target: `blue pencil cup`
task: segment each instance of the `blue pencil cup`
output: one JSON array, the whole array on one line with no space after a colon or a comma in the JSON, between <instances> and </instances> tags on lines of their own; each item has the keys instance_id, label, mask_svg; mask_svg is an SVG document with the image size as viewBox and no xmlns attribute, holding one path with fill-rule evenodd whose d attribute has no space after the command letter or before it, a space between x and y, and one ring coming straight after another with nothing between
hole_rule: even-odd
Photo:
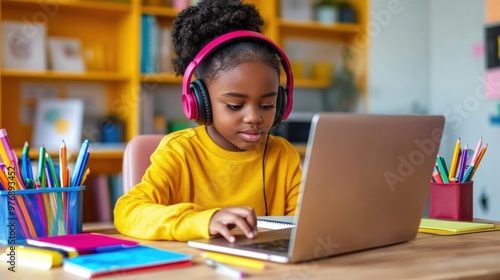
<instances>
[{"instance_id":1,"label":"blue pencil cup","mask_svg":"<svg viewBox=\"0 0 500 280\"><path fill-rule=\"evenodd\" d=\"M0 191L1 208L0 211L0 220L3 226L0 230L0 243L12 245L25 243L27 238L35 238L80 233L82 230L82 206L83 196L82 192L86 186L74 186L76 187L54 188L34 189L7 191Z\"/></svg>"}]
</instances>

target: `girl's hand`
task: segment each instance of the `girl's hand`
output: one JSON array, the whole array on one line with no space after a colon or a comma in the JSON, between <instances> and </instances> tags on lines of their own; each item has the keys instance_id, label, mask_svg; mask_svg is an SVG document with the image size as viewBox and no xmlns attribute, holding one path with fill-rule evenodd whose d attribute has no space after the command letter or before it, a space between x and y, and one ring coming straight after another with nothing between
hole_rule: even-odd
<instances>
[{"instance_id":1,"label":"girl's hand","mask_svg":"<svg viewBox=\"0 0 500 280\"><path fill-rule=\"evenodd\" d=\"M257 234L257 218L255 213L253 209L249 207L227 207L229 208L224 208L218 211L213 215L209 225L209 231L210 235L215 235L220 234L227 240L231 243L235 241L235 237L231 234L230 230L237 226L243 231L247 238L254 238Z\"/></svg>"}]
</instances>

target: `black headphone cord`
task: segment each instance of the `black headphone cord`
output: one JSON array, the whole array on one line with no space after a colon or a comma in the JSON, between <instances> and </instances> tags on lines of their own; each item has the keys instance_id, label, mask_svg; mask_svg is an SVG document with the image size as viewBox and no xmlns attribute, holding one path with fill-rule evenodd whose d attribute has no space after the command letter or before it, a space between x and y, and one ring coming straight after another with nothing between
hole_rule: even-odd
<instances>
[{"instance_id":1,"label":"black headphone cord","mask_svg":"<svg viewBox=\"0 0 500 280\"><path fill-rule=\"evenodd\" d=\"M262 160L262 188L264 201L265 207L265 216L268 216L268 210L266 194L265 183L265 160L267 148L270 132L268 132L265 144Z\"/></svg>"}]
</instances>

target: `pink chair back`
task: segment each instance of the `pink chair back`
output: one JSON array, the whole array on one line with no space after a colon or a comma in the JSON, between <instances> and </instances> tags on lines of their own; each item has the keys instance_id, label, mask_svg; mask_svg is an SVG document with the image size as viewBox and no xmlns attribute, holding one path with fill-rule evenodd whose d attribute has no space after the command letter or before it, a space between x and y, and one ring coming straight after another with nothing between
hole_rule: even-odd
<instances>
[{"instance_id":1,"label":"pink chair back","mask_svg":"<svg viewBox=\"0 0 500 280\"><path fill-rule=\"evenodd\" d=\"M138 135L128 142L124 152L122 169L123 183L123 193L127 192L135 185L140 182L146 170L149 166L151 164L150 157L157 147L161 140L166 135L162 135Z\"/></svg>"}]
</instances>

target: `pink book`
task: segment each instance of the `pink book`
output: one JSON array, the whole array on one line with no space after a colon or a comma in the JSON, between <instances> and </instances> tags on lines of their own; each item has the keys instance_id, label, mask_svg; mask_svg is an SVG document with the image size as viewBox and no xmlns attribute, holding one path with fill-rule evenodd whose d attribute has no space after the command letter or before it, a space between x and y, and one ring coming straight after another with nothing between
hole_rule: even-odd
<instances>
[{"instance_id":1,"label":"pink book","mask_svg":"<svg viewBox=\"0 0 500 280\"><path fill-rule=\"evenodd\" d=\"M55 248L64 250L70 252L76 252L80 255L104 252L122 250L120 249L137 246L140 243L124 239L96 233L81 233L79 234L75 234L56 236L37 238L32 239L28 238L27 243L34 246Z\"/></svg>"}]
</instances>

